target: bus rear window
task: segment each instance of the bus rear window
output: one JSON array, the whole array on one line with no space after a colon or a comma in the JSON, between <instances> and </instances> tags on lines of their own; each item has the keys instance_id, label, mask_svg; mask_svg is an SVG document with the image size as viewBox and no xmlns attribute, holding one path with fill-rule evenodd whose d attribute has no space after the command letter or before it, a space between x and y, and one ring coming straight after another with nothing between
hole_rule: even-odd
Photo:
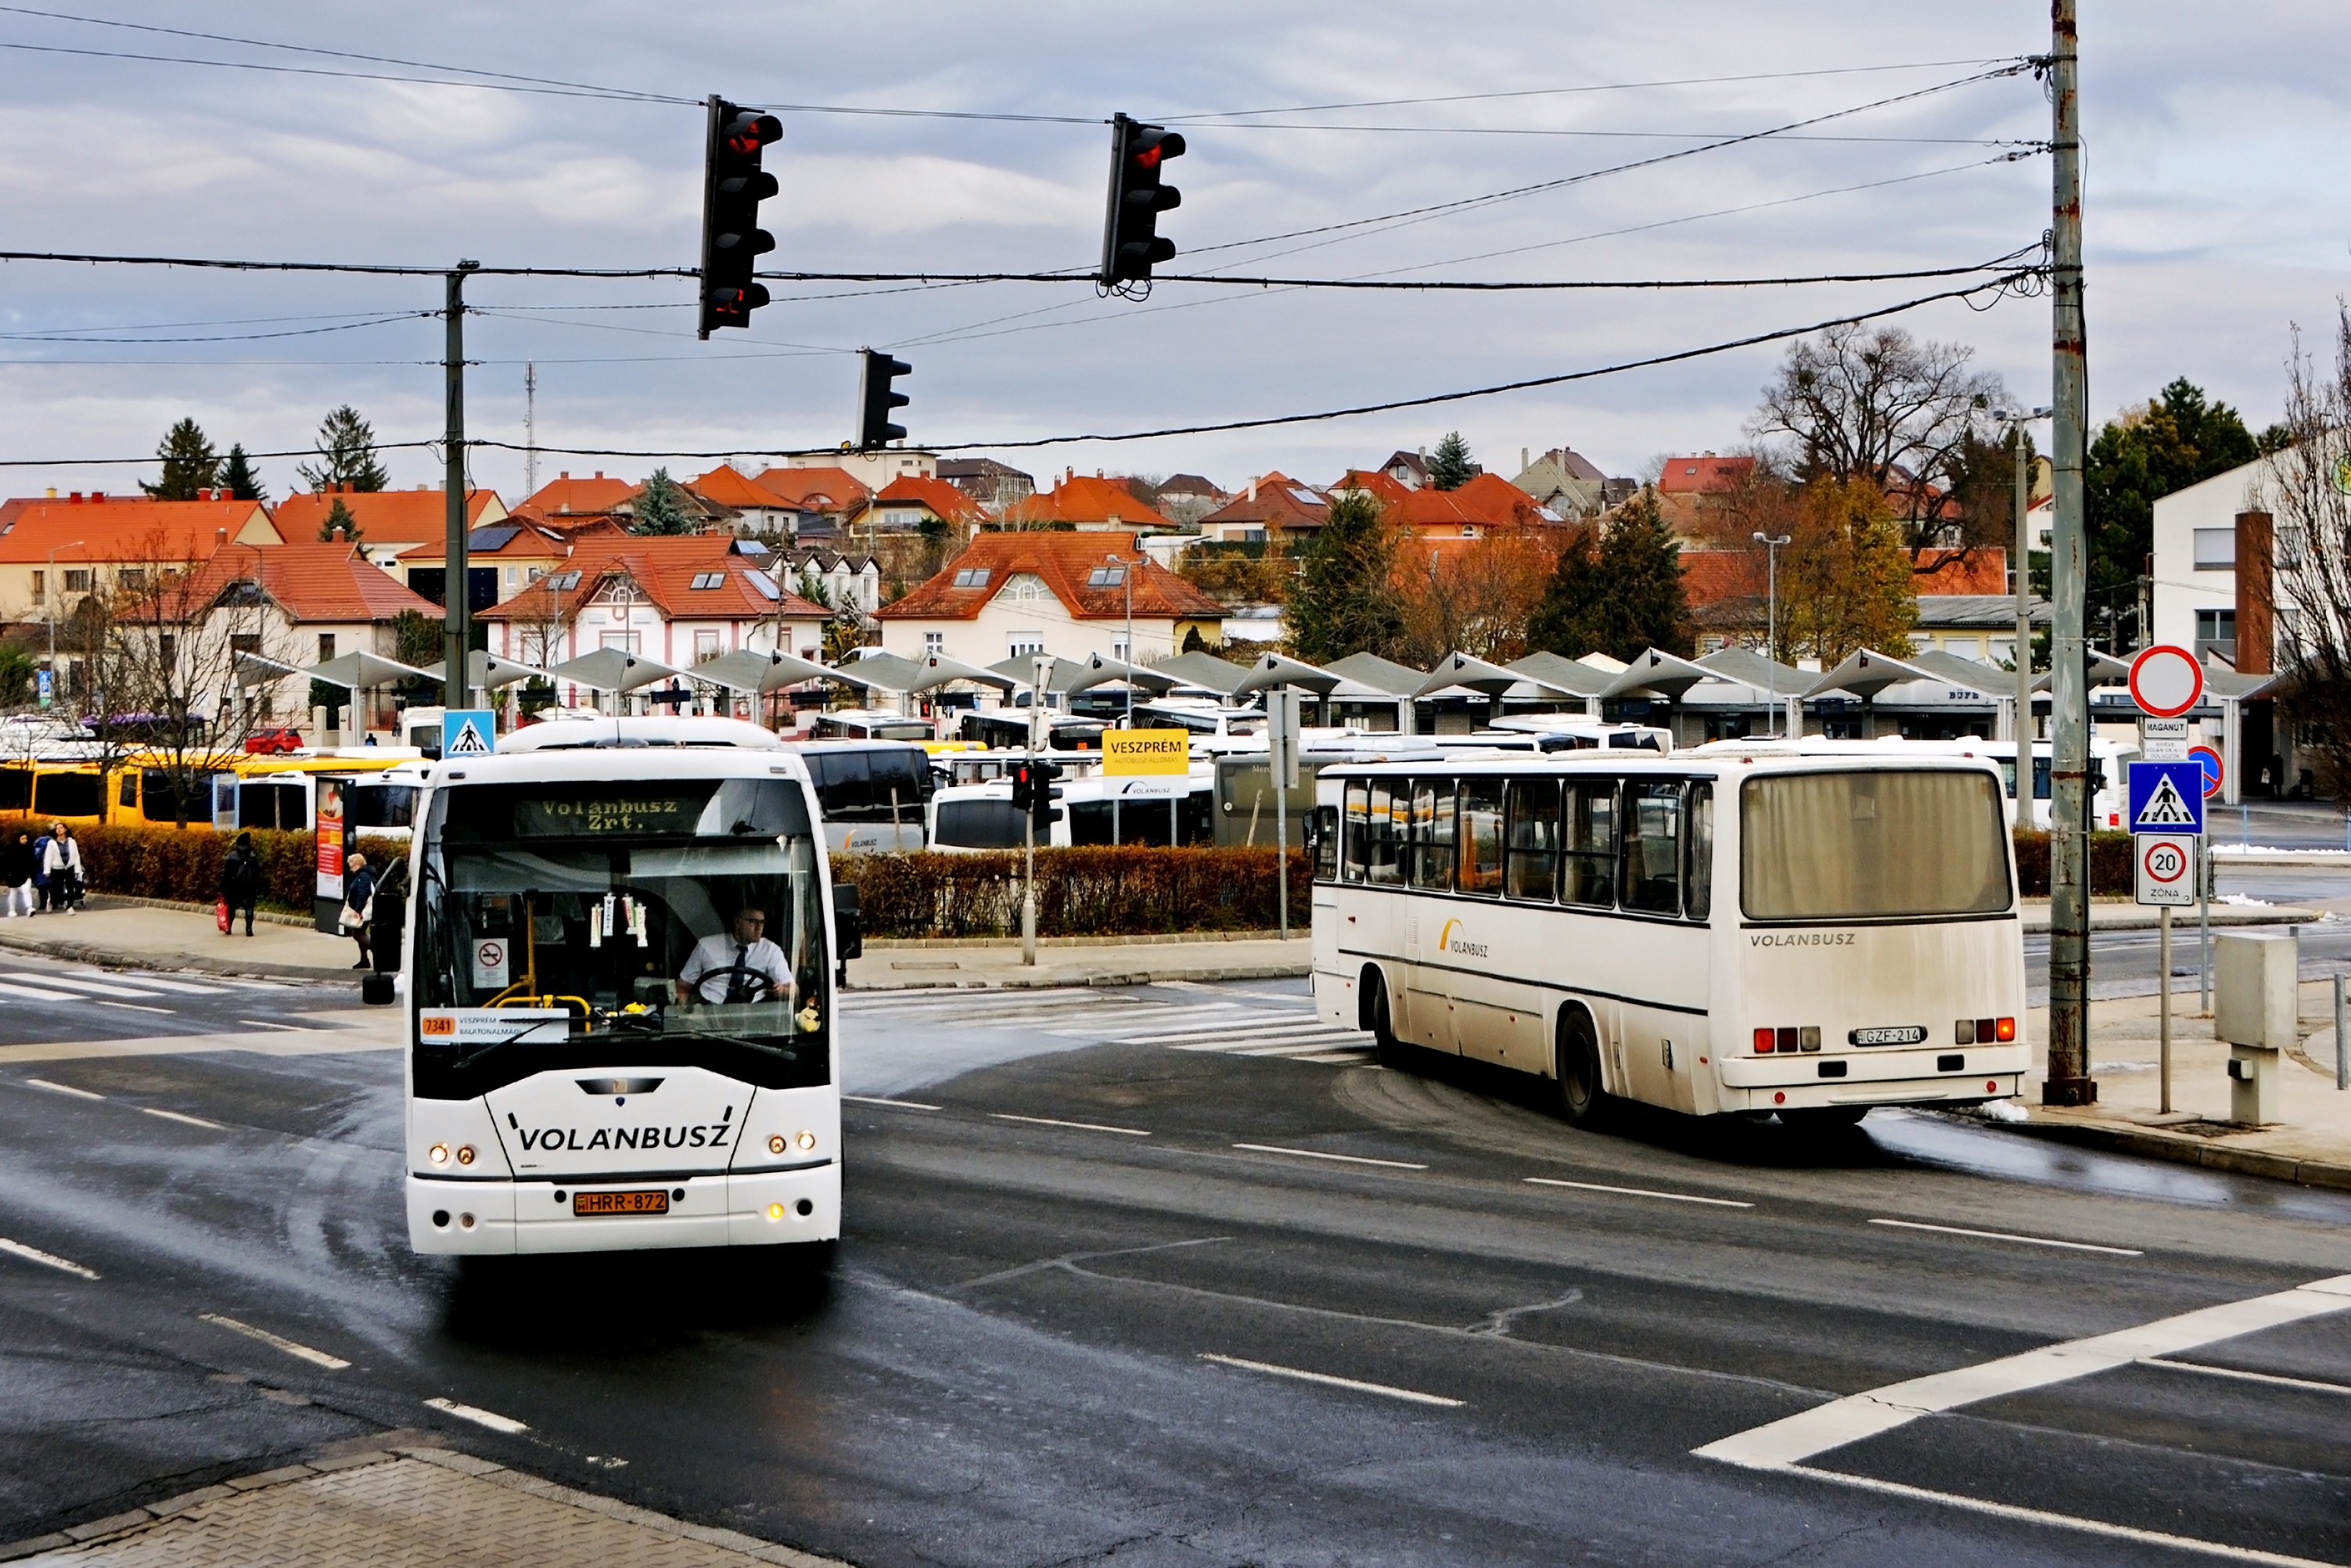
<instances>
[{"instance_id":1,"label":"bus rear window","mask_svg":"<svg viewBox=\"0 0 2351 1568\"><path fill-rule=\"evenodd\" d=\"M1741 900L1747 918L1761 920L1823 920L2000 913L2011 904L2004 819L1998 784L1987 773L1875 770L1780 776L1749 779L1742 788Z\"/></svg>"},{"instance_id":2,"label":"bus rear window","mask_svg":"<svg viewBox=\"0 0 2351 1568\"><path fill-rule=\"evenodd\" d=\"M1025 840L1023 814L1015 810L1008 799L951 800L940 802L937 809L936 842L941 845L977 850L1020 848Z\"/></svg>"}]
</instances>

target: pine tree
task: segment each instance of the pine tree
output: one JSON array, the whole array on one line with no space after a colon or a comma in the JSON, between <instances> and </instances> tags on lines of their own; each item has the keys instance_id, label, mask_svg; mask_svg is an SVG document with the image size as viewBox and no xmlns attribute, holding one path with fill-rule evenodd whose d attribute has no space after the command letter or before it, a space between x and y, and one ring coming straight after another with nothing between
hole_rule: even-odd
<instances>
[{"instance_id":1,"label":"pine tree","mask_svg":"<svg viewBox=\"0 0 2351 1568\"><path fill-rule=\"evenodd\" d=\"M679 487L664 467L653 471L636 500L632 532L643 536L672 536L695 532L694 519L689 515Z\"/></svg>"},{"instance_id":2,"label":"pine tree","mask_svg":"<svg viewBox=\"0 0 2351 1568\"><path fill-rule=\"evenodd\" d=\"M357 543L361 536L361 528L340 495L332 502L329 511L322 521L318 535L319 542L331 542L335 540L338 529L341 530L344 542Z\"/></svg>"},{"instance_id":3,"label":"pine tree","mask_svg":"<svg viewBox=\"0 0 2351 1568\"><path fill-rule=\"evenodd\" d=\"M358 493L380 492L387 486L388 475L376 458L372 428L350 404L337 407L322 422L317 436L321 460L319 465L298 465L297 472L303 483L315 492L322 493L345 486Z\"/></svg>"},{"instance_id":4,"label":"pine tree","mask_svg":"<svg viewBox=\"0 0 2351 1568\"><path fill-rule=\"evenodd\" d=\"M1351 490L1331 502L1323 525L1306 551L1289 598L1287 614L1290 652L1310 663L1323 664L1357 652L1387 653L1403 632L1402 616L1388 585L1395 549L1378 500L1367 493Z\"/></svg>"},{"instance_id":5,"label":"pine tree","mask_svg":"<svg viewBox=\"0 0 2351 1568\"><path fill-rule=\"evenodd\" d=\"M1529 643L1573 658L1595 651L1626 662L1652 647L1687 658L1694 652L1695 640L1678 556L1680 549L1651 491L1645 491L1618 512L1596 541L1590 530L1579 529L1562 551L1552 580L1529 625Z\"/></svg>"},{"instance_id":6,"label":"pine tree","mask_svg":"<svg viewBox=\"0 0 2351 1568\"><path fill-rule=\"evenodd\" d=\"M241 444L233 444L219 478L219 484L227 488L232 499L266 503L267 493Z\"/></svg>"},{"instance_id":7,"label":"pine tree","mask_svg":"<svg viewBox=\"0 0 2351 1568\"><path fill-rule=\"evenodd\" d=\"M221 465L214 446L193 418L183 418L172 426L157 449L162 463L162 478L155 484L141 483L141 489L149 497L161 500L186 500L197 498L198 492L215 486Z\"/></svg>"},{"instance_id":8,"label":"pine tree","mask_svg":"<svg viewBox=\"0 0 2351 1568\"><path fill-rule=\"evenodd\" d=\"M1459 432L1454 431L1443 436L1428 464L1430 484L1436 490L1447 491L1458 488L1483 471L1472 460L1469 447Z\"/></svg>"}]
</instances>

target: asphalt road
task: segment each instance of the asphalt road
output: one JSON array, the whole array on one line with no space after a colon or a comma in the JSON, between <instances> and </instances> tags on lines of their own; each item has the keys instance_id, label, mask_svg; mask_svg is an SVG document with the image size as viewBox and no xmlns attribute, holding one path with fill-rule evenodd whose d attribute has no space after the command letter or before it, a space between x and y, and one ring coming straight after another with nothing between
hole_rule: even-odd
<instances>
[{"instance_id":1,"label":"asphalt road","mask_svg":"<svg viewBox=\"0 0 2351 1568\"><path fill-rule=\"evenodd\" d=\"M826 1275L765 1258L651 1254L472 1272L408 1254L398 1200L398 1054L350 1050L353 1015L322 1010L258 1051L0 1057L0 1533L16 1540L345 1438L416 1427L561 1482L867 1563L2196 1563L2182 1537L2290 1559L2351 1560L2351 1296L2298 1289L2351 1272L2351 1198L2060 1148L1945 1118L1881 1113L1839 1136L1630 1116L1607 1134L1566 1129L1528 1085L1435 1062L1425 1074L1374 1067L1356 1037L1314 1024L1297 982L857 998L847 1040L847 1234ZM1865 1392L2162 1321L2166 1328L1865 1401ZM0 1039L30 1039L12 1001Z\"/></svg>"}]
</instances>

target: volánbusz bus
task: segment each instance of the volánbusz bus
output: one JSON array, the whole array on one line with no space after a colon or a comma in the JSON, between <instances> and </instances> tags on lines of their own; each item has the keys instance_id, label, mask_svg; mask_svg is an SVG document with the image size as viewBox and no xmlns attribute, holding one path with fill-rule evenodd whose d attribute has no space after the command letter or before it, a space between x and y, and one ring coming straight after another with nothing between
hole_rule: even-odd
<instances>
[{"instance_id":1,"label":"vol\u00e1nbusz bus","mask_svg":"<svg viewBox=\"0 0 2351 1568\"><path fill-rule=\"evenodd\" d=\"M501 739L496 755L435 768L411 854L406 1145L409 1237L420 1253L500 1254L830 1241L840 1234L841 1178L834 965L857 946L852 925L836 940L825 844L802 761L758 727L726 719L600 719L543 724Z\"/></svg>"},{"instance_id":2,"label":"vol\u00e1nbusz bus","mask_svg":"<svg viewBox=\"0 0 2351 1568\"><path fill-rule=\"evenodd\" d=\"M1982 758L1803 757L1793 749L1721 743L1669 758L1604 751L1326 768L1318 779L1312 928L1315 997L1322 1018L1373 1031L1385 1059L1403 1061L1406 1045L1479 1059L1554 1080L1568 1119L1584 1123L1613 1096L1701 1115L1742 1113L1819 1123L1855 1123L1874 1104L1970 1104L2012 1096L2028 1064L2021 924L2000 772Z\"/></svg>"}]
</instances>

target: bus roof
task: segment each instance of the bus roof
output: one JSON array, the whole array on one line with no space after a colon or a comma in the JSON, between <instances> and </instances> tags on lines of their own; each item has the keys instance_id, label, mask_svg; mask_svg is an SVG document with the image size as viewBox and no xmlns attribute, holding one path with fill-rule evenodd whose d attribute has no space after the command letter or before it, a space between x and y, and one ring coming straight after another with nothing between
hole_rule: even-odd
<instances>
[{"instance_id":1,"label":"bus roof","mask_svg":"<svg viewBox=\"0 0 2351 1568\"><path fill-rule=\"evenodd\" d=\"M501 755L562 750L598 750L675 747L782 750L784 743L775 734L756 724L726 717L584 717L549 721L514 731L497 739L496 751ZM444 763L466 760L444 757Z\"/></svg>"},{"instance_id":2,"label":"bus roof","mask_svg":"<svg viewBox=\"0 0 2351 1568\"><path fill-rule=\"evenodd\" d=\"M1321 779L1357 776L1395 777L1436 771L1455 774L1627 773L1723 777L1734 767L1761 772L1827 772L1879 769L1990 770L1994 759L1981 753L1918 749L1898 750L1859 745L1831 754L1791 747L1725 742L1669 755L1637 748L1567 750L1539 754L1520 753L1456 754L1417 760L1331 765L1321 769Z\"/></svg>"}]
</instances>

